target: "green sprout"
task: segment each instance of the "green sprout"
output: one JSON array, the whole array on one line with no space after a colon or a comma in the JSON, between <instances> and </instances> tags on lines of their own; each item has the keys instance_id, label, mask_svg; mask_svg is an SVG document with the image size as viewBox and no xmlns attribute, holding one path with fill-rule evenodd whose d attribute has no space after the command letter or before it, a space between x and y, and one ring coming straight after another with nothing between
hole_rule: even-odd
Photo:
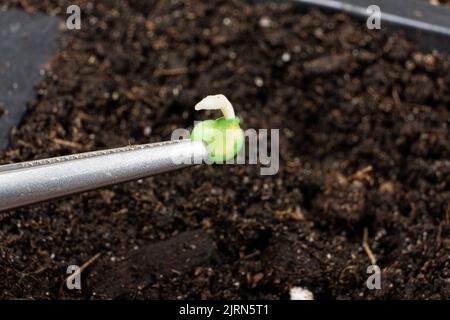
<instances>
[{"instance_id":1,"label":"green sprout","mask_svg":"<svg viewBox=\"0 0 450 320\"><path fill-rule=\"evenodd\" d=\"M195 106L195 110L221 110L224 116L214 120L208 120L202 121L194 126L191 135L192 141L202 141L207 145L209 160L213 163L223 163L228 160L234 158L242 148L244 140L244 134L239 125L240 119L235 116L234 110L232 105L224 95L211 95L206 97Z\"/></svg>"}]
</instances>

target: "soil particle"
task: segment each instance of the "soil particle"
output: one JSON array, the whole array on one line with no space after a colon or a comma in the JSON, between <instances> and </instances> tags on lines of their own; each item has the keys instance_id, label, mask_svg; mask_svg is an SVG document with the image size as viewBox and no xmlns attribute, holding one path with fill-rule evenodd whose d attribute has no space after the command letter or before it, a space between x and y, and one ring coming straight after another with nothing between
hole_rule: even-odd
<instances>
[{"instance_id":1,"label":"soil particle","mask_svg":"<svg viewBox=\"0 0 450 320\"><path fill-rule=\"evenodd\" d=\"M184 1L101 1L82 3L83 29L67 33L67 46L57 54L21 126L11 134L11 147L1 155L2 162L13 162L138 143L168 140L174 128L192 127L193 121L213 117L213 113L196 114L192 107L207 94L224 93L232 102L244 128L280 128L280 170L276 176L260 176L259 165L212 166L196 167L0 214L0 294L2 298L91 298L95 283L105 273L118 276L119 289L109 282L100 295L107 299L123 294L134 298L271 299L288 298L291 287L308 288L317 299L450 298L449 226L450 222L450 58L441 54L419 52L402 34L390 35L365 29L364 24L344 15L302 10L286 4L188 0ZM174 236L201 229L209 236L196 262L183 269L184 253L175 259L170 251L179 244ZM65 282L67 265L85 262L100 251L101 255L87 270L92 275L84 280L81 292L60 290ZM367 229L367 242L382 271L382 290L369 290L366 285L369 258L361 243ZM30 1L6 1L28 10L64 15L70 1L48 2ZM174 266L179 269L167 276L142 282L148 272L156 274ZM145 248L145 255L132 255L134 248ZM156 267L147 256L161 262ZM208 259L211 246L215 253Z\"/></svg>"},{"instance_id":2,"label":"soil particle","mask_svg":"<svg viewBox=\"0 0 450 320\"><path fill-rule=\"evenodd\" d=\"M329 74L341 70L348 68L348 64L352 61L348 55L344 54L342 55L334 55L330 56L328 55L321 57L315 59L310 61L305 62L304 66L304 70L305 74L310 75L318 75Z\"/></svg>"},{"instance_id":3,"label":"soil particle","mask_svg":"<svg viewBox=\"0 0 450 320\"><path fill-rule=\"evenodd\" d=\"M97 298L133 298L133 292L152 285L153 289L159 286L158 280L164 277L194 271L195 267L207 264L211 258L213 251L213 244L204 230L200 230L181 233L170 239L151 244L140 249L126 259L110 267L106 264L99 265L91 274L93 281L93 294ZM158 298L156 289L154 298Z\"/></svg>"}]
</instances>

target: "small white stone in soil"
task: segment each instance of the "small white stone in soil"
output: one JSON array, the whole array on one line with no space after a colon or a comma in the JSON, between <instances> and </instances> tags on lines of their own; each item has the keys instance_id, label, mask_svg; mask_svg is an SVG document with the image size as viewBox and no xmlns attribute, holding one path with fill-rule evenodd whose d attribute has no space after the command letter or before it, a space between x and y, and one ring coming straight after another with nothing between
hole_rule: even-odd
<instances>
[{"instance_id":1,"label":"small white stone in soil","mask_svg":"<svg viewBox=\"0 0 450 320\"><path fill-rule=\"evenodd\" d=\"M144 135L146 136L150 136L151 132L152 131L150 126L146 126L144 129Z\"/></svg>"},{"instance_id":2,"label":"small white stone in soil","mask_svg":"<svg viewBox=\"0 0 450 320\"><path fill-rule=\"evenodd\" d=\"M281 58L283 62L289 62L291 59L291 57L289 53L288 52L284 52L286 53L283 53Z\"/></svg>"},{"instance_id":3,"label":"small white stone in soil","mask_svg":"<svg viewBox=\"0 0 450 320\"><path fill-rule=\"evenodd\" d=\"M314 296L312 292L305 288L299 287L292 287L290 290L290 299L293 300L314 300Z\"/></svg>"},{"instance_id":4,"label":"small white stone in soil","mask_svg":"<svg viewBox=\"0 0 450 320\"><path fill-rule=\"evenodd\" d=\"M223 24L226 26L230 26L232 22L230 18L227 17L223 19Z\"/></svg>"},{"instance_id":5,"label":"small white stone in soil","mask_svg":"<svg viewBox=\"0 0 450 320\"><path fill-rule=\"evenodd\" d=\"M258 87L262 87L264 84L264 82L262 78L258 77L257 76L254 80L256 86Z\"/></svg>"},{"instance_id":6,"label":"small white stone in soil","mask_svg":"<svg viewBox=\"0 0 450 320\"><path fill-rule=\"evenodd\" d=\"M265 17L261 17L261 20L260 18L259 23L260 27L265 28L266 28L270 27L272 22L269 17L263 16Z\"/></svg>"},{"instance_id":7,"label":"small white stone in soil","mask_svg":"<svg viewBox=\"0 0 450 320\"><path fill-rule=\"evenodd\" d=\"M229 58L234 60L234 58L235 60L237 56L236 52L232 51L230 52L229 52L228 56Z\"/></svg>"}]
</instances>

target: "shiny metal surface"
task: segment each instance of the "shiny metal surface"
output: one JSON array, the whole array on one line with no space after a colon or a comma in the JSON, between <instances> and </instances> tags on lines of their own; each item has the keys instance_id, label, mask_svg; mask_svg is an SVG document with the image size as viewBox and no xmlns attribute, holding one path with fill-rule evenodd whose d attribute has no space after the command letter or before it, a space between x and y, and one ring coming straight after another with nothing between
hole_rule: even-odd
<instances>
[{"instance_id":1,"label":"shiny metal surface","mask_svg":"<svg viewBox=\"0 0 450 320\"><path fill-rule=\"evenodd\" d=\"M205 146L202 142L186 140L177 140L168 142L131 146L122 148L71 155L67 156L0 166L0 211L1 211L81 192L119 183L138 179L161 173L179 169L202 163L207 157L207 151Z\"/></svg>"}]
</instances>

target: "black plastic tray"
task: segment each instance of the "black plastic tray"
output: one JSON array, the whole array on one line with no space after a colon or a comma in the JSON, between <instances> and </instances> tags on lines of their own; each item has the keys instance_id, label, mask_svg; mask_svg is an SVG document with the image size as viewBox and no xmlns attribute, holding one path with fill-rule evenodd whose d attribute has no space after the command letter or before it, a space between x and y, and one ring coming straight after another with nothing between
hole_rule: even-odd
<instances>
[{"instance_id":1,"label":"black plastic tray","mask_svg":"<svg viewBox=\"0 0 450 320\"><path fill-rule=\"evenodd\" d=\"M42 77L41 70L49 60L57 48L59 35L58 26L60 19L42 14L30 15L20 10L13 9L6 11L0 11L0 103L5 109L5 114L0 117L0 151L8 145L11 127L18 126L26 111L28 102L36 95L34 86Z\"/></svg>"},{"instance_id":2,"label":"black plastic tray","mask_svg":"<svg viewBox=\"0 0 450 320\"><path fill-rule=\"evenodd\" d=\"M368 16L367 9L370 5L376 5L380 7L381 11L381 26L383 31L391 32L400 29L405 31L407 35L419 45L422 50L429 51L435 49L450 54L450 7L443 5L437 6L429 4L428 1L420 0L284 0L296 3L297 5L307 7L317 7L329 11L344 12L350 15L363 20L367 20Z\"/></svg>"}]
</instances>

